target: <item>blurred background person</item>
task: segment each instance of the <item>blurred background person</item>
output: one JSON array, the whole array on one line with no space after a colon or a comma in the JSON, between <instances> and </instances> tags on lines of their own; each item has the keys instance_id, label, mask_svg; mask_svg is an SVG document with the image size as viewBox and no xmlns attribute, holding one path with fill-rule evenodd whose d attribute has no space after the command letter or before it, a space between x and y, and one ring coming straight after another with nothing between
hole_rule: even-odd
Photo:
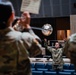
<instances>
[{"instance_id":1,"label":"blurred background person","mask_svg":"<svg viewBox=\"0 0 76 75\"><path fill-rule=\"evenodd\" d=\"M75 68L76 71L76 33L75 33L71 35L66 41L63 47L64 53L68 58L70 58L72 64L74 64Z\"/></svg>"}]
</instances>

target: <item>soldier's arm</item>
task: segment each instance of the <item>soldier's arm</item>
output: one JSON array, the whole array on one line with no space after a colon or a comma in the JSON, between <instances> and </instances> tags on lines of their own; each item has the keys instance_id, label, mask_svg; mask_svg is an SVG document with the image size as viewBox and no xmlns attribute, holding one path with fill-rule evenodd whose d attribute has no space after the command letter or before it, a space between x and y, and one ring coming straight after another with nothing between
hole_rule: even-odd
<instances>
[{"instance_id":1,"label":"soldier's arm","mask_svg":"<svg viewBox=\"0 0 76 75\"><path fill-rule=\"evenodd\" d=\"M69 38L65 43L62 50L63 50L63 54L67 56L68 52L69 42Z\"/></svg>"},{"instance_id":2,"label":"soldier's arm","mask_svg":"<svg viewBox=\"0 0 76 75\"><path fill-rule=\"evenodd\" d=\"M50 45L50 47L47 47L47 50L50 52L52 52L52 48L53 49Z\"/></svg>"},{"instance_id":3,"label":"soldier's arm","mask_svg":"<svg viewBox=\"0 0 76 75\"><path fill-rule=\"evenodd\" d=\"M24 29L23 32L28 32L36 38L36 40L40 42L41 44L41 39L37 36L31 28L27 29Z\"/></svg>"},{"instance_id":4,"label":"soldier's arm","mask_svg":"<svg viewBox=\"0 0 76 75\"><path fill-rule=\"evenodd\" d=\"M37 55L42 54L42 48L41 44L37 41L35 37L34 37L29 33L23 33L22 36L21 35L24 45L28 51L31 58L32 57L37 56Z\"/></svg>"},{"instance_id":5,"label":"soldier's arm","mask_svg":"<svg viewBox=\"0 0 76 75\"><path fill-rule=\"evenodd\" d=\"M24 28L23 32L27 31L28 32L36 38L36 41L37 39L40 43L41 40L34 32L31 27L30 24L30 16L29 12L25 12L22 14L25 19L24 20L22 19L21 18L20 23L23 24L21 25L25 27Z\"/></svg>"},{"instance_id":6,"label":"soldier's arm","mask_svg":"<svg viewBox=\"0 0 76 75\"><path fill-rule=\"evenodd\" d=\"M21 25L23 25L25 30L29 31L27 32L29 33L25 33L24 31L22 39L24 40L25 45L26 47L26 43L28 47L27 50L29 50L30 56L35 56L41 53L42 51L41 52L42 48L42 47L40 43L39 44L40 38L36 35L35 34L31 28L30 23L30 16L29 12L25 12L22 14L23 16L25 18L20 20Z\"/></svg>"}]
</instances>

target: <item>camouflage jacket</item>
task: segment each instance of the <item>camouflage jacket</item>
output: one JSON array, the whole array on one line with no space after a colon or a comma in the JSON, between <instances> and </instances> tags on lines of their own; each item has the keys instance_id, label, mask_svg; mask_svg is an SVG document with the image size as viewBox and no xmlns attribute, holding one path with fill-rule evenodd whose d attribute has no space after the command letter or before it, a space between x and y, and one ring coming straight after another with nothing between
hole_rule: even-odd
<instances>
[{"instance_id":1,"label":"camouflage jacket","mask_svg":"<svg viewBox=\"0 0 76 75\"><path fill-rule=\"evenodd\" d=\"M66 55L69 59L70 57L71 63L73 63L75 66L76 69L76 33L75 33L71 35L66 41L63 48L65 56Z\"/></svg>"},{"instance_id":2,"label":"camouflage jacket","mask_svg":"<svg viewBox=\"0 0 76 75\"><path fill-rule=\"evenodd\" d=\"M59 65L63 64L63 57L62 56L63 52L62 48L54 49L56 48L51 48L48 50L52 53L53 63L54 64L59 64L57 65L61 64Z\"/></svg>"},{"instance_id":3,"label":"camouflage jacket","mask_svg":"<svg viewBox=\"0 0 76 75\"><path fill-rule=\"evenodd\" d=\"M8 28L4 30L0 30L0 70L1 72L4 71L2 72L7 71L16 71L17 69L17 64L21 62L23 60L29 59L27 58L30 56L34 56L41 53L41 45L38 43L39 42L34 39L37 38L37 36L35 37L34 33L33 36L31 33L27 32L22 33L18 31L16 31L12 28L10 28L12 27Z\"/></svg>"}]
</instances>

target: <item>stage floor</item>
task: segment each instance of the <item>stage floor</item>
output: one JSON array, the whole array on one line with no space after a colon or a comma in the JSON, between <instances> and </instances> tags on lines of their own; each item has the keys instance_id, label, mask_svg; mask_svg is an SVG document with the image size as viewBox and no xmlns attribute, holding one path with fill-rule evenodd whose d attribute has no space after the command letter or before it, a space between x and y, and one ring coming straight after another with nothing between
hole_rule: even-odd
<instances>
[{"instance_id":1,"label":"stage floor","mask_svg":"<svg viewBox=\"0 0 76 75\"><path fill-rule=\"evenodd\" d=\"M44 64L48 63L52 63L53 59L52 61L52 58L48 59L49 58L29 58L31 63L46 63ZM68 58L63 58L64 63L70 64L70 59Z\"/></svg>"}]
</instances>

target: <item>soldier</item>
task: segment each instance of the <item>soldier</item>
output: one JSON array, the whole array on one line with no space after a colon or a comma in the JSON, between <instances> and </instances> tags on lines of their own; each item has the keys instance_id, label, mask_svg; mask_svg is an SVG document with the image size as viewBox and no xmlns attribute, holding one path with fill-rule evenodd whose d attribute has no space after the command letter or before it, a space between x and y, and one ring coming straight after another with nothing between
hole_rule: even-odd
<instances>
[{"instance_id":1,"label":"soldier","mask_svg":"<svg viewBox=\"0 0 76 75\"><path fill-rule=\"evenodd\" d=\"M9 2L4 2L6 3L0 2L0 11L1 9L0 14L0 75L32 75L31 70L29 56L33 56L33 57L39 54L41 54L41 51L42 47L40 43L37 41L40 40L38 36L36 35L35 35L30 26L30 16L28 12L25 12L21 15L23 15L24 19L21 18L20 21L20 25L22 25L24 29L25 29L29 32L23 32L23 33L19 31L14 30L13 26L12 28L12 23L14 20L15 16L15 12L13 7L11 3Z\"/></svg>"},{"instance_id":2,"label":"soldier","mask_svg":"<svg viewBox=\"0 0 76 75\"><path fill-rule=\"evenodd\" d=\"M56 41L55 46L53 49L52 47L47 49L51 52L53 60L52 65L53 65L53 69L56 70L63 70L63 64L64 64L62 56L63 55L63 51L61 47L60 49L60 45L58 41L57 43Z\"/></svg>"},{"instance_id":3,"label":"soldier","mask_svg":"<svg viewBox=\"0 0 76 75\"><path fill-rule=\"evenodd\" d=\"M63 48L64 52L65 55L70 58L71 62L71 63L75 65L75 71L76 69L76 33L75 33L71 35L66 41Z\"/></svg>"}]
</instances>

